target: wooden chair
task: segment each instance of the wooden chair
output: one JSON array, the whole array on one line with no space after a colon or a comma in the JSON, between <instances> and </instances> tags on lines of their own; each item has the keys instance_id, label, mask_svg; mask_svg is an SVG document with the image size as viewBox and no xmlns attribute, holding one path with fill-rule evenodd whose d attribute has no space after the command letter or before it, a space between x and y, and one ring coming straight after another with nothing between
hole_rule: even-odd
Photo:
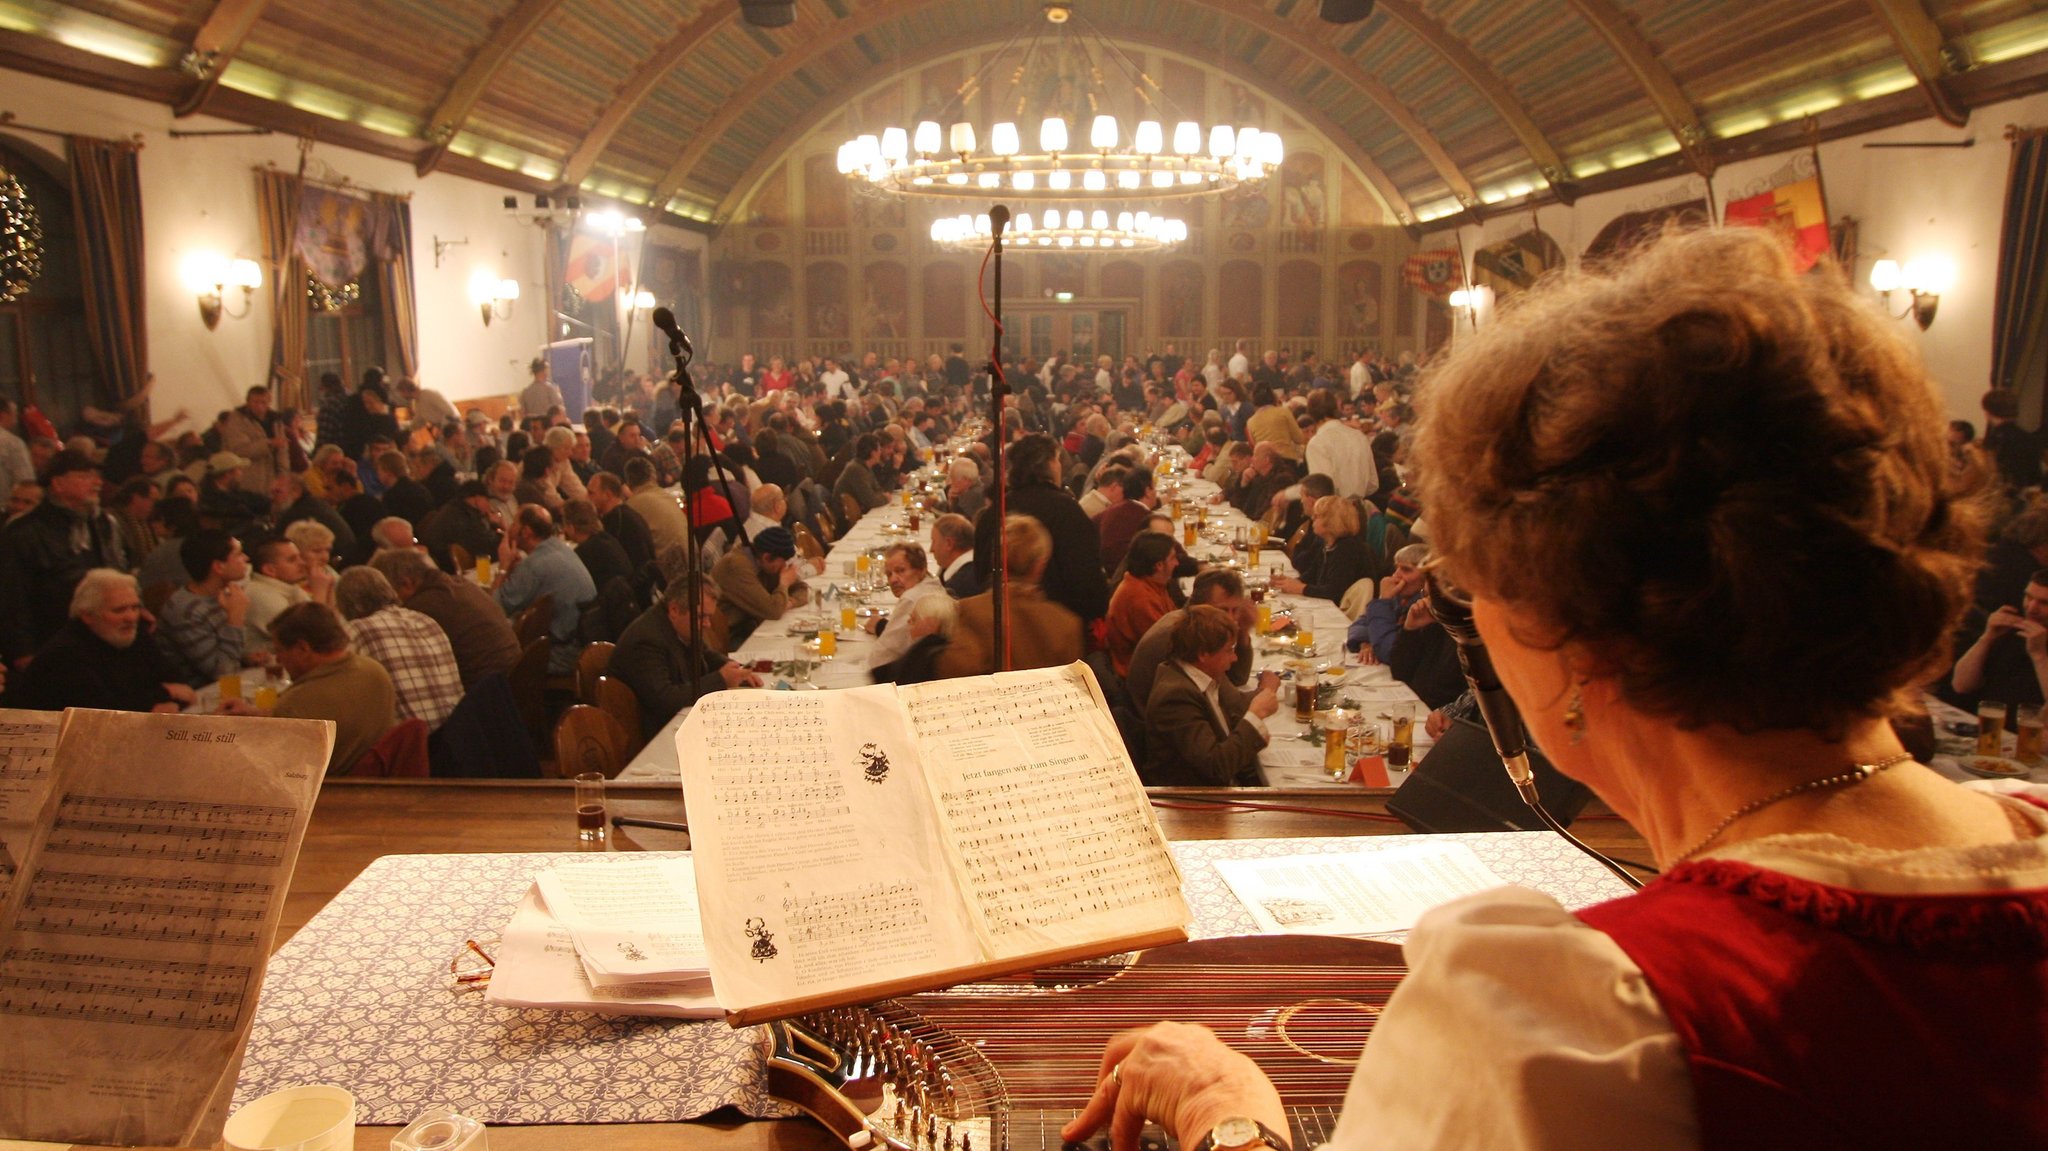
<instances>
[{"instance_id":1,"label":"wooden chair","mask_svg":"<svg viewBox=\"0 0 2048 1151\"><path fill-rule=\"evenodd\" d=\"M457 543L449 543L448 550L453 567L457 574L474 570L474 558L468 549Z\"/></svg>"},{"instance_id":2,"label":"wooden chair","mask_svg":"<svg viewBox=\"0 0 2048 1151\"><path fill-rule=\"evenodd\" d=\"M826 543L834 542L843 537L844 531L829 506L820 505L816 512L816 521Z\"/></svg>"},{"instance_id":3,"label":"wooden chair","mask_svg":"<svg viewBox=\"0 0 2048 1151\"><path fill-rule=\"evenodd\" d=\"M1304 521L1287 540L1284 549L1286 553L1290 558L1294 555L1308 535L1312 527L1311 523Z\"/></svg>"},{"instance_id":4,"label":"wooden chair","mask_svg":"<svg viewBox=\"0 0 2048 1151\"><path fill-rule=\"evenodd\" d=\"M615 643L599 641L588 645L579 656L575 677L575 695L578 703L595 704L596 682L604 673L615 650Z\"/></svg>"},{"instance_id":5,"label":"wooden chair","mask_svg":"<svg viewBox=\"0 0 2048 1151\"><path fill-rule=\"evenodd\" d=\"M594 686L594 705L615 719L626 734L627 758L637 755L646 742L642 735L642 717L637 697L629 687L621 681L608 676L598 676Z\"/></svg>"},{"instance_id":6,"label":"wooden chair","mask_svg":"<svg viewBox=\"0 0 2048 1151\"><path fill-rule=\"evenodd\" d=\"M792 528L798 554L808 560L822 561L825 554L824 549L809 529L799 522Z\"/></svg>"},{"instance_id":7,"label":"wooden chair","mask_svg":"<svg viewBox=\"0 0 2048 1151\"><path fill-rule=\"evenodd\" d=\"M508 677L514 702L535 748L544 756L552 746L551 731L546 702L546 682L550 643L544 634L540 639L525 644Z\"/></svg>"},{"instance_id":8,"label":"wooden chair","mask_svg":"<svg viewBox=\"0 0 2048 1151\"><path fill-rule=\"evenodd\" d=\"M617 721L599 708L578 704L566 710L554 728L553 741L558 775L566 779L585 772L597 772L608 778L616 777L631 757L625 752L626 738Z\"/></svg>"},{"instance_id":9,"label":"wooden chair","mask_svg":"<svg viewBox=\"0 0 2048 1151\"><path fill-rule=\"evenodd\" d=\"M840 495L840 502L844 513L845 523L848 530L862 519L867 510L861 504L851 493L843 492Z\"/></svg>"},{"instance_id":10,"label":"wooden chair","mask_svg":"<svg viewBox=\"0 0 2048 1151\"><path fill-rule=\"evenodd\" d=\"M513 623L515 634L522 648L537 640L544 640L550 638L554 604L551 594L543 594L515 617Z\"/></svg>"}]
</instances>

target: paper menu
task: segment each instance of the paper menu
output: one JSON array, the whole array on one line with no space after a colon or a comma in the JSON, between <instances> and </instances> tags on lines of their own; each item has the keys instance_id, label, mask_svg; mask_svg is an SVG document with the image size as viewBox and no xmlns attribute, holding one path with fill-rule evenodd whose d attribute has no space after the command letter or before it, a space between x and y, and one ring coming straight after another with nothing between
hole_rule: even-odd
<instances>
[{"instance_id":1,"label":"paper menu","mask_svg":"<svg viewBox=\"0 0 2048 1151\"><path fill-rule=\"evenodd\" d=\"M717 693L699 704L677 734L714 989L737 1021L752 1021L811 1008L1184 938L1187 912L1172 857L1087 668L1076 665L901 688L885 685L819 694Z\"/></svg>"},{"instance_id":2,"label":"paper menu","mask_svg":"<svg viewBox=\"0 0 2048 1151\"><path fill-rule=\"evenodd\" d=\"M1423 912L1437 905L1506 883L1462 843L1399 844L1378 850L1353 853L1215 860L1214 865L1263 933L1334 935L1388 935L1408 931Z\"/></svg>"},{"instance_id":3,"label":"paper menu","mask_svg":"<svg viewBox=\"0 0 2048 1151\"><path fill-rule=\"evenodd\" d=\"M217 1136L299 847L331 751L333 724L325 722L71 710L65 713L40 814L33 824L11 896L0 909L0 1110L0 1136L109 1144L210 1144Z\"/></svg>"},{"instance_id":4,"label":"paper menu","mask_svg":"<svg viewBox=\"0 0 2048 1151\"><path fill-rule=\"evenodd\" d=\"M570 934L592 986L666 981L708 979L692 861L688 856L618 858L559 864L540 872L535 881L550 916Z\"/></svg>"}]
</instances>

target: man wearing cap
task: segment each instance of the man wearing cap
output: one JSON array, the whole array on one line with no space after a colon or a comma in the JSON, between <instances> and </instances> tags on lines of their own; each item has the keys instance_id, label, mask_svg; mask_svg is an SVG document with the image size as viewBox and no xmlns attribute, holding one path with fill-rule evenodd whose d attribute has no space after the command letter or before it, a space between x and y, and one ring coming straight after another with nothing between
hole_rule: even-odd
<instances>
[{"instance_id":1,"label":"man wearing cap","mask_svg":"<svg viewBox=\"0 0 2048 1151\"><path fill-rule=\"evenodd\" d=\"M751 549L740 545L730 549L715 564L710 574L722 597L720 608L726 627L727 643L736 649L763 621L781 619L791 607L800 606L807 601L807 590L800 582L801 570L791 562L796 552L794 536L785 528L776 525L754 536Z\"/></svg>"},{"instance_id":2,"label":"man wearing cap","mask_svg":"<svg viewBox=\"0 0 2048 1151\"><path fill-rule=\"evenodd\" d=\"M89 569L104 567L126 570L130 566L116 521L98 505L102 479L98 466L87 454L66 449L53 455L44 478L45 500L0 531L0 651L11 665L23 666L65 623L74 589Z\"/></svg>"},{"instance_id":3,"label":"man wearing cap","mask_svg":"<svg viewBox=\"0 0 2048 1151\"><path fill-rule=\"evenodd\" d=\"M270 510L263 496L244 490L241 481L250 460L234 452L224 450L213 453L207 460L207 475L201 486L199 513L204 522L231 533L238 533L252 521L266 514Z\"/></svg>"}]
</instances>

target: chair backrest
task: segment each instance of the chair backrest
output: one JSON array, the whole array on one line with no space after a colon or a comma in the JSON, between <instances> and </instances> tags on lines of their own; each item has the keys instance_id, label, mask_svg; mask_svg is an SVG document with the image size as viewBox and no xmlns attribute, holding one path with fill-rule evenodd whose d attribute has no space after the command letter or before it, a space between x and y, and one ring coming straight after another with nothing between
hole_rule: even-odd
<instances>
[{"instance_id":1,"label":"chair backrest","mask_svg":"<svg viewBox=\"0 0 2048 1151\"><path fill-rule=\"evenodd\" d=\"M1284 550L1291 557L1302 544L1312 527L1310 522L1304 521L1286 541Z\"/></svg>"},{"instance_id":2,"label":"chair backrest","mask_svg":"<svg viewBox=\"0 0 2048 1151\"><path fill-rule=\"evenodd\" d=\"M458 543L450 542L447 548L453 568L458 575L463 572L473 570L474 566L474 558L467 548Z\"/></svg>"},{"instance_id":3,"label":"chair backrest","mask_svg":"<svg viewBox=\"0 0 2048 1151\"><path fill-rule=\"evenodd\" d=\"M545 639L550 636L554 607L554 602L551 594L542 594L513 620L515 634L522 648L536 640Z\"/></svg>"},{"instance_id":4,"label":"chair backrest","mask_svg":"<svg viewBox=\"0 0 2048 1151\"><path fill-rule=\"evenodd\" d=\"M849 529L863 517L866 511L862 504L850 492L840 492L840 502L846 524Z\"/></svg>"},{"instance_id":5,"label":"chair backrest","mask_svg":"<svg viewBox=\"0 0 2048 1151\"><path fill-rule=\"evenodd\" d=\"M615 719L626 734L627 757L636 756L646 742L642 737L642 718L638 698L627 684L608 676L598 676L594 685L592 703Z\"/></svg>"},{"instance_id":6,"label":"chair backrest","mask_svg":"<svg viewBox=\"0 0 2048 1151\"><path fill-rule=\"evenodd\" d=\"M141 596L144 606L153 616L160 615L164 605L178 587L177 583L166 582L152 584L142 590Z\"/></svg>"},{"instance_id":7,"label":"chair backrest","mask_svg":"<svg viewBox=\"0 0 2048 1151\"><path fill-rule=\"evenodd\" d=\"M843 537L844 532L831 508L822 503L817 509L815 518L823 538L828 542L834 542Z\"/></svg>"},{"instance_id":8,"label":"chair backrest","mask_svg":"<svg viewBox=\"0 0 2048 1151\"><path fill-rule=\"evenodd\" d=\"M364 752L345 774L361 778L425 778L431 775L428 750L429 728L423 720L413 718L403 720L388 730Z\"/></svg>"},{"instance_id":9,"label":"chair backrest","mask_svg":"<svg viewBox=\"0 0 2048 1151\"><path fill-rule=\"evenodd\" d=\"M825 553L817 539L806 526L800 523L794 526L793 533L798 553L807 559L822 560Z\"/></svg>"},{"instance_id":10,"label":"chair backrest","mask_svg":"<svg viewBox=\"0 0 2048 1151\"><path fill-rule=\"evenodd\" d=\"M428 743L435 776L461 778L542 778L541 753L523 719L506 673L493 671L476 680Z\"/></svg>"},{"instance_id":11,"label":"chair backrest","mask_svg":"<svg viewBox=\"0 0 2048 1151\"><path fill-rule=\"evenodd\" d=\"M576 673L576 695L579 703L590 704L595 703L596 682L604 674L617 645L601 641L588 644L578 658Z\"/></svg>"},{"instance_id":12,"label":"chair backrest","mask_svg":"<svg viewBox=\"0 0 2048 1151\"><path fill-rule=\"evenodd\" d=\"M557 775L570 779L579 773L596 772L608 778L615 777L631 758L625 751L626 737L616 720L599 708L578 704L565 711L554 730Z\"/></svg>"}]
</instances>

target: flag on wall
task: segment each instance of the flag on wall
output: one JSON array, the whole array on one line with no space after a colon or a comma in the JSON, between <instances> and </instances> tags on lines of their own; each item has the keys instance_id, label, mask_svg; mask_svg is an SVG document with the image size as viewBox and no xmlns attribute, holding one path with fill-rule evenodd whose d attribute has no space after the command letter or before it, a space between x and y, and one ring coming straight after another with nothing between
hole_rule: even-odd
<instances>
[{"instance_id":1,"label":"flag on wall","mask_svg":"<svg viewBox=\"0 0 2048 1151\"><path fill-rule=\"evenodd\" d=\"M1408 257L1402 266L1402 275L1405 281L1422 293L1443 299L1462 286L1461 253L1456 249L1440 249L1415 253Z\"/></svg>"},{"instance_id":2,"label":"flag on wall","mask_svg":"<svg viewBox=\"0 0 2048 1151\"><path fill-rule=\"evenodd\" d=\"M620 286L630 284L631 276L624 252L610 238L577 233L570 241L563 281L585 301L598 302L610 299ZM614 266L616 254L618 266Z\"/></svg>"},{"instance_id":3,"label":"flag on wall","mask_svg":"<svg viewBox=\"0 0 2048 1151\"><path fill-rule=\"evenodd\" d=\"M1827 215L1818 176L1811 176L1741 199L1729 201L1724 208L1723 225L1762 227L1778 230L1791 244L1797 269L1803 273L1829 251Z\"/></svg>"},{"instance_id":4,"label":"flag on wall","mask_svg":"<svg viewBox=\"0 0 2048 1151\"><path fill-rule=\"evenodd\" d=\"M1562 250L1554 239L1538 229L1532 229L1482 249L1474 254L1474 282L1492 288L1497 296L1503 297L1530 287L1545 273L1562 268L1565 262Z\"/></svg>"}]
</instances>

